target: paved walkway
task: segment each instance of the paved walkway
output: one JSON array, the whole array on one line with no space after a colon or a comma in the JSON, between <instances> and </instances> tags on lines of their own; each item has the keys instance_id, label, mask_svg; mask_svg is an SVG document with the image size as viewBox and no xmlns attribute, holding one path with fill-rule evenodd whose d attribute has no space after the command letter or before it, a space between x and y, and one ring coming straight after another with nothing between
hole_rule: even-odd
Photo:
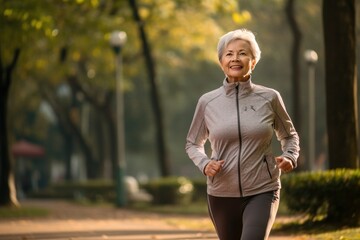
<instances>
[{"instance_id":1,"label":"paved walkway","mask_svg":"<svg viewBox=\"0 0 360 240\"><path fill-rule=\"evenodd\" d=\"M62 201L54 201L28 200L21 203L24 206L28 206L46 208L52 211L48 217L29 219L0 220L0 240L100 240L104 239L111 240L159 240L163 239L174 240L198 240L200 239L213 240L217 239L216 235L212 229L207 230L184 227L174 223L174 219L179 218L178 216L174 216L145 213L110 207L101 207L81 206ZM191 217L180 217L189 222L195 222L201 226L201 222L205 222L210 220L205 216ZM298 239L291 236L273 236L268 240L275 240ZM303 240L305 238L298 238Z\"/></svg>"}]
</instances>

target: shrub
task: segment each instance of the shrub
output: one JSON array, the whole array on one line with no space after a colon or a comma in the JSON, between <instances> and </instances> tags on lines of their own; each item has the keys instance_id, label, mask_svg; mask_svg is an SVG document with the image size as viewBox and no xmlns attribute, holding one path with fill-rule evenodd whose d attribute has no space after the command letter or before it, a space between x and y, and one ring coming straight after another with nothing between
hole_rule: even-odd
<instances>
[{"instance_id":1,"label":"shrub","mask_svg":"<svg viewBox=\"0 0 360 240\"><path fill-rule=\"evenodd\" d=\"M29 197L44 198L59 198L68 199L83 200L95 202L114 202L116 198L116 183L111 181L103 180L89 180L85 182L67 182L57 183L50 186L46 189L44 189L38 192L33 192ZM151 198L151 196L139 188L138 184L135 178L127 176L124 183L126 188L127 198L128 203L138 202L148 202Z\"/></svg>"},{"instance_id":2,"label":"shrub","mask_svg":"<svg viewBox=\"0 0 360 240\"><path fill-rule=\"evenodd\" d=\"M100 202L104 201L113 202L116 196L114 184L109 181L104 181L90 180L92 181L80 182L66 182L54 184L50 186L50 187L39 192L35 192L30 195L30 197L43 198L61 198L66 199L87 200L95 202Z\"/></svg>"},{"instance_id":3,"label":"shrub","mask_svg":"<svg viewBox=\"0 0 360 240\"><path fill-rule=\"evenodd\" d=\"M360 223L360 170L340 169L332 170L320 172L307 172L290 174L282 177L283 192L282 192L284 200L289 210L300 213L306 213L313 219L320 216L324 216L326 218L323 220L328 222L353 226Z\"/></svg>"},{"instance_id":4,"label":"shrub","mask_svg":"<svg viewBox=\"0 0 360 240\"><path fill-rule=\"evenodd\" d=\"M196 202L201 201L206 201L207 197L207 188L206 179L193 179L192 182L194 188L193 189L192 200Z\"/></svg>"},{"instance_id":5,"label":"shrub","mask_svg":"<svg viewBox=\"0 0 360 240\"><path fill-rule=\"evenodd\" d=\"M167 177L165 178L160 178L155 180L151 180L150 182L143 185L144 189L148 191L153 197L153 204L185 204L190 202L193 190L193 186L190 180L184 177Z\"/></svg>"}]
</instances>

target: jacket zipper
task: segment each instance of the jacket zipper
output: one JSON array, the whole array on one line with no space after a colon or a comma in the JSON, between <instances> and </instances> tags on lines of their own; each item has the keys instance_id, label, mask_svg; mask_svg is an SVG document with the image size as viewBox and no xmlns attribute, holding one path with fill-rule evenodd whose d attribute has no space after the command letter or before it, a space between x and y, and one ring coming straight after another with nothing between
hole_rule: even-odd
<instances>
[{"instance_id":1,"label":"jacket zipper","mask_svg":"<svg viewBox=\"0 0 360 240\"><path fill-rule=\"evenodd\" d=\"M237 115L238 132L239 142L239 146L238 163L238 177L239 187L240 197L242 197L243 196L241 182L241 178L240 157L242 149L242 140L241 136L240 121L240 117L239 100L239 85L237 85L236 88L236 97Z\"/></svg>"},{"instance_id":2,"label":"jacket zipper","mask_svg":"<svg viewBox=\"0 0 360 240\"><path fill-rule=\"evenodd\" d=\"M269 166L265 155L263 161L265 162L267 169L270 179L272 179L272 175L270 171Z\"/></svg>"}]
</instances>

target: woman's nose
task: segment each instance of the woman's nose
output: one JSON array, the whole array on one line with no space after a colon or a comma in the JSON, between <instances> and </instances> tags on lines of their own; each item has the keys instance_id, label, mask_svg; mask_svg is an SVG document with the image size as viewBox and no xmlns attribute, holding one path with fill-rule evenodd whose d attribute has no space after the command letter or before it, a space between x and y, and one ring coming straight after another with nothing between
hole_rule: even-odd
<instances>
[{"instance_id":1,"label":"woman's nose","mask_svg":"<svg viewBox=\"0 0 360 240\"><path fill-rule=\"evenodd\" d=\"M234 54L233 59L231 60L236 61L238 61L240 59L240 55L238 54Z\"/></svg>"}]
</instances>

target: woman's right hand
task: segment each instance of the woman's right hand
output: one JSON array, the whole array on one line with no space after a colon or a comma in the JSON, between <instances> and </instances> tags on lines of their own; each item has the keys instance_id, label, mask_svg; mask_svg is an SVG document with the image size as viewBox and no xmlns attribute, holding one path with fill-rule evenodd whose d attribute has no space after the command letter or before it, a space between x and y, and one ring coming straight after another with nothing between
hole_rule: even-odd
<instances>
[{"instance_id":1,"label":"woman's right hand","mask_svg":"<svg viewBox=\"0 0 360 240\"><path fill-rule=\"evenodd\" d=\"M206 176L210 176L212 177L216 175L220 170L221 172L222 167L224 163L224 160L220 160L216 161L215 160L211 160L206 166L204 172Z\"/></svg>"}]
</instances>

